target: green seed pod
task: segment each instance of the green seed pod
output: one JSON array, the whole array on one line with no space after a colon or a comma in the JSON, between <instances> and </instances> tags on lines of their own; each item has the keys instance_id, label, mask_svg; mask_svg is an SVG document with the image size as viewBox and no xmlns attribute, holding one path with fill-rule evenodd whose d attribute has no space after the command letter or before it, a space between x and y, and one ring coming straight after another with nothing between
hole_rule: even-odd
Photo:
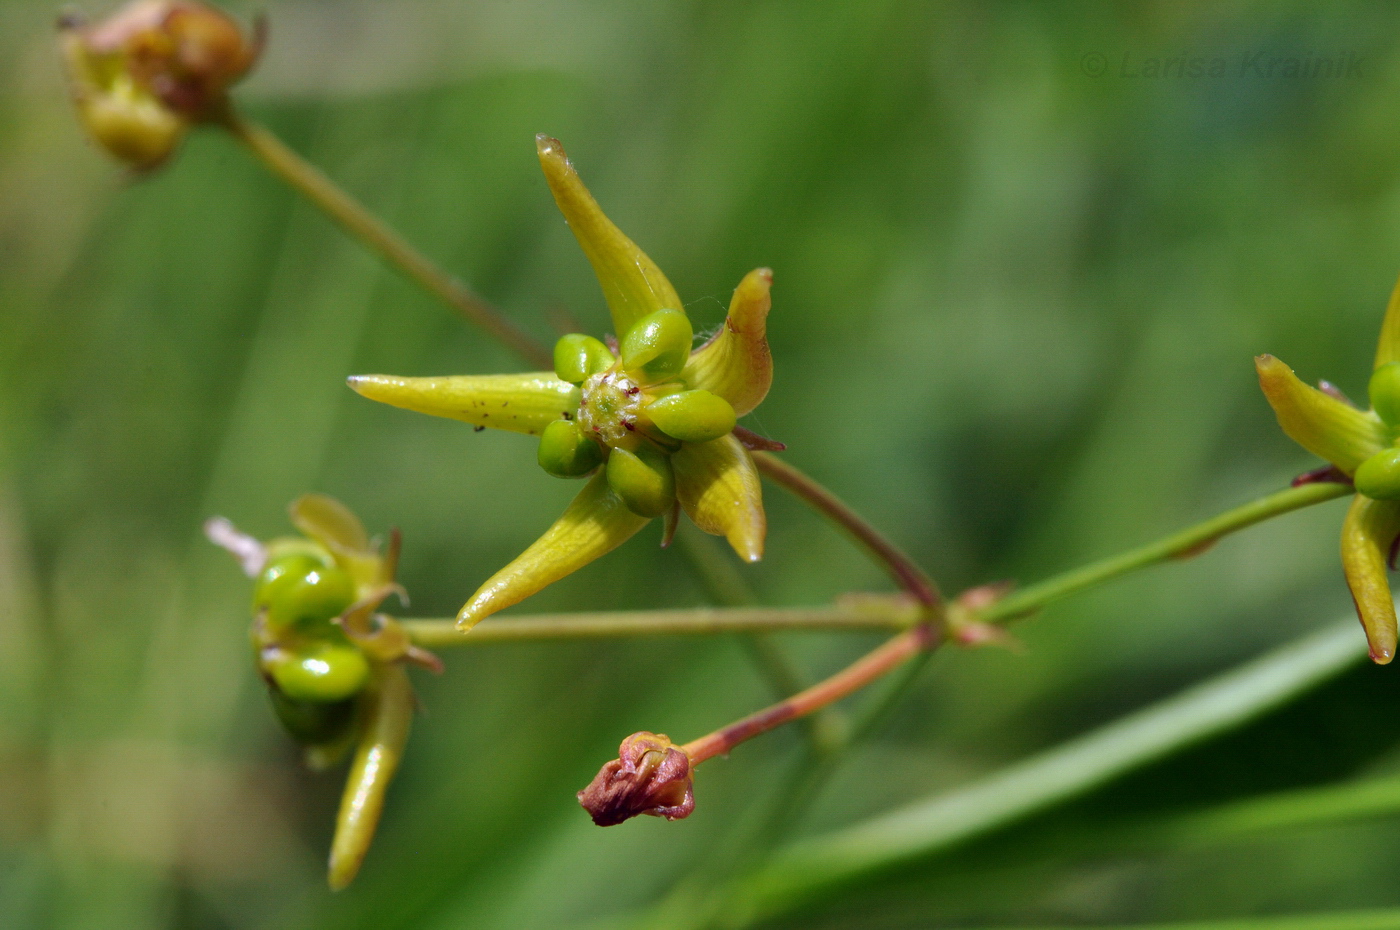
<instances>
[{"instance_id":1,"label":"green seed pod","mask_svg":"<svg viewBox=\"0 0 1400 930\"><path fill-rule=\"evenodd\" d=\"M269 687L268 691L277 717L287 731L296 741L305 745L320 745L333 742L344 735L353 722L355 701L351 699L332 703L301 701L291 699L276 687Z\"/></svg>"},{"instance_id":2,"label":"green seed pod","mask_svg":"<svg viewBox=\"0 0 1400 930\"><path fill-rule=\"evenodd\" d=\"M603 459L601 447L595 440L585 435L576 422L562 419L550 423L542 433L537 454L538 464L549 474L563 478L577 478L589 474L601 464Z\"/></svg>"},{"instance_id":3,"label":"green seed pod","mask_svg":"<svg viewBox=\"0 0 1400 930\"><path fill-rule=\"evenodd\" d=\"M689 390L658 399L647 406L646 413L657 427L670 436L686 442L703 442L713 440L730 433L735 428L736 416L733 407L724 398L704 390Z\"/></svg>"},{"instance_id":4,"label":"green seed pod","mask_svg":"<svg viewBox=\"0 0 1400 930\"><path fill-rule=\"evenodd\" d=\"M1390 362L1376 368L1369 383L1369 394L1372 406L1378 416L1387 424L1393 427L1400 426L1400 362Z\"/></svg>"},{"instance_id":5,"label":"green seed pod","mask_svg":"<svg viewBox=\"0 0 1400 930\"><path fill-rule=\"evenodd\" d=\"M652 518L662 515L670 508L675 496L674 474L668 456L644 444L635 453L617 447L611 451L606 468L607 483L632 512L640 516Z\"/></svg>"},{"instance_id":6,"label":"green seed pod","mask_svg":"<svg viewBox=\"0 0 1400 930\"><path fill-rule=\"evenodd\" d=\"M270 673L279 690L292 700L325 703L342 701L354 696L363 688L369 678L369 664L363 653L353 646L333 643L317 643L304 651L286 656L271 666Z\"/></svg>"},{"instance_id":7,"label":"green seed pod","mask_svg":"<svg viewBox=\"0 0 1400 930\"><path fill-rule=\"evenodd\" d=\"M1375 454L1360 465L1354 475L1354 481L1357 491L1369 498L1377 500L1400 500L1400 448L1390 448Z\"/></svg>"},{"instance_id":8,"label":"green seed pod","mask_svg":"<svg viewBox=\"0 0 1400 930\"><path fill-rule=\"evenodd\" d=\"M254 610L267 609L268 624L275 628L297 626L308 627L324 624L344 611L355 599L354 585L348 574L328 560L306 553L293 553L270 562L259 577L254 596Z\"/></svg>"},{"instance_id":9,"label":"green seed pod","mask_svg":"<svg viewBox=\"0 0 1400 930\"><path fill-rule=\"evenodd\" d=\"M554 366L557 376L562 380L578 385L592 375L605 370L613 365L615 360L610 350L601 341L584 334L567 334L557 341L554 350Z\"/></svg>"},{"instance_id":10,"label":"green seed pod","mask_svg":"<svg viewBox=\"0 0 1400 930\"><path fill-rule=\"evenodd\" d=\"M670 380L678 376L689 358L693 339L693 329L687 316L680 310L660 309L642 318L624 335L620 347L623 365L627 372L644 385Z\"/></svg>"}]
</instances>

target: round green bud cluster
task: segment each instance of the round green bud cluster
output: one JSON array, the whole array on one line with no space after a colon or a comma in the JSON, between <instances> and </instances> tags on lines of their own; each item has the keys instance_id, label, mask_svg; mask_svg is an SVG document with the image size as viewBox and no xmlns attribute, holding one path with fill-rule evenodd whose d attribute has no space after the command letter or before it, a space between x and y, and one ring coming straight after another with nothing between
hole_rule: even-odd
<instances>
[{"instance_id":1,"label":"round green bud cluster","mask_svg":"<svg viewBox=\"0 0 1400 930\"><path fill-rule=\"evenodd\" d=\"M256 638L260 667L267 681L277 715L290 734L300 742L315 745L331 742L346 731L353 715L354 698L365 688L371 674L368 658L332 620L342 615L356 600L355 584L349 574L321 547L309 541L299 540L274 544L256 583L253 607L264 618Z\"/></svg>"},{"instance_id":2,"label":"round green bud cluster","mask_svg":"<svg viewBox=\"0 0 1400 930\"><path fill-rule=\"evenodd\" d=\"M694 335L690 321L680 309L660 309L635 322L618 344L618 358L599 340L577 333L560 338L553 353L557 377L581 387L578 413L549 424L542 433L538 454L540 467L559 478L585 477L604 465L607 483L632 511L647 518L663 515L675 502L675 482L669 456L684 443L701 443L730 434L736 423L736 412L726 399L707 391L690 389L680 378L689 358Z\"/></svg>"}]
</instances>

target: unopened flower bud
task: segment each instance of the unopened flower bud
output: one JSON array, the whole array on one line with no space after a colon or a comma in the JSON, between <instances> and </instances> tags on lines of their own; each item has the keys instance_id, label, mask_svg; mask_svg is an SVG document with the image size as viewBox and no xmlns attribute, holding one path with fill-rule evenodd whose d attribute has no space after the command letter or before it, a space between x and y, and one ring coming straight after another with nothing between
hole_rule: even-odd
<instances>
[{"instance_id":1,"label":"unopened flower bud","mask_svg":"<svg viewBox=\"0 0 1400 930\"><path fill-rule=\"evenodd\" d=\"M717 439L731 432L737 423L734 408L724 398L705 390L689 390L663 397L651 403L646 409L647 414L655 425L669 436L687 442L704 442Z\"/></svg>"},{"instance_id":2,"label":"unopened flower bud","mask_svg":"<svg viewBox=\"0 0 1400 930\"><path fill-rule=\"evenodd\" d=\"M644 444L634 452L617 447L611 451L606 468L607 483L632 512L640 516L652 518L662 515L670 508L675 499L675 479L669 456Z\"/></svg>"},{"instance_id":3,"label":"unopened flower bud","mask_svg":"<svg viewBox=\"0 0 1400 930\"><path fill-rule=\"evenodd\" d=\"M369 664L363 653L352 645L318 641L301 651L280 654L270 665L269 671L279 690L292 700L319 703L336 703L352 697L364 687L369 678Z\"/></svg>"},{"instance_id":4,"label":"unopened flower bud","mask_svg":"<svg viewBox=\"0 0 1400 930\"><path fill-rule=\"evenodd\" d=\"M1369 395L1372 406L1378 416L1387 424L1391 426L1400 425L1400 362L1388 362L1376 368L1369 383Z\"/></svg>"},{"instance_id":5,"label":"unopened flower bud","mask_svg":"<svg viewBox=\"0 0 1400 930\"><path fill-rule=\"evenodd\" d=\"M588 335L575 333L563 336L557 342L554 349L554 365L556 374L563 381L579 384L592 375L605 370L613 365L615 360L609 348L599 340Z\"/></svg>"},{"instance_id":6,"label":"unopened flower bud","mask_svg":"<svg viewBox=\"0 0 1400 930\"><path fill-rule=\"evenodd\" d=\"M270 557L259 577L254 596L254 608L266 610L268 624L274 628L301 627L305 631L323 627L328 630L330 622L355 601L354 585L348 574L331 561L303 552L293 552L279 557Z\"/></svg>"},{"instance_id":7,"label":"unopened flower bud","mask_svg":"<svg viewBox=\"0 0 1400 930\"><path fill-rule=\"evenodd\" d=\"M583 433L576 421L562 420L551 422L543 431L537 453L537 462L546 472L557 477L566 478L584 477L603 463L602 447L594 440Z\"/></svg>"},{"instance_id":8,"label":"unopened flower bud","mask_svg":"<svg viewBox=\"0 0 1400 930\"><path fill-rule=\"evenodd\" d=\"M1377 453L1366 460L1358 467L1354 475L1354 483L1358 492L1376 500L1400 500L1400 448L1390 448Z\"/></svg>"},{"instance_id":9,"label":"unopened flower bud","mask_svg":"<svg viewBox=\"0 0 1400 930\"><path fill-rule=\"evenodd\" d=\"M678 309L659 309L640 319L622 338L620 345L621 358L626 371L644 385L670 380L680 374L689 358L693 340L692 325L684 312Z\"/></svg>"},{"instance_id":10,"label":"unopened flower bud","mask_svg":"<svg viewBox=\"0 0 1400 930\"><path fill-rule=\"evenodd\" d=\"M71 15L60 21L61 39L73 96L85 129L110 153L140 169L154 168L169 156L192 123L215 117L223 108L228 88L246 74L258 57L262 44L261 28L248 38L235 22L219 10L191 0L136 0L102 21L87 26Z\"/></svg>"},{"instance_id":11,"label":"unopened flower bud","mask_svg":"<svg viewBox=\"0 0 1400 930\"><path fill-rule=\"evenodd\" d=\"M80 121L89 136L111 155L138 170L149 170L161 164L172 154L188 128L187 121L167 108L156 98L125 73L113 73L104 81L101 76L106 69L88 55L77 38L70 35L62 39L69 72L72 95Z\"/></svg>"},{"instance_id":12,"label":"unopened flower bud","mask_svg":"<svg viewBox=\"0 0 1400 930\"><path fill-rule=\"evenodd\" d=\"M626 738L619 747L619 758L606 763L588 786L577 794L578 800L599 827L615 825L640 814L663 817L669 820L684 819L694 810L691 764L687 754L664 735L641 731Z\"/></svg>"}]
</instances>

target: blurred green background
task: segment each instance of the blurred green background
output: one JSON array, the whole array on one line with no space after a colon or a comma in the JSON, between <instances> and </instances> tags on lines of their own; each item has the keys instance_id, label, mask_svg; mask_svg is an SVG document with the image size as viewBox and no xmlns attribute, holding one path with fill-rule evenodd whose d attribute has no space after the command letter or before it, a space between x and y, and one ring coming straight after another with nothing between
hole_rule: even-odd
<instances>
[{"instance_id":1,"label":"blurred green background","mask_svg":"<svg viewBox=\"0 0 1400 930\"><path fill-rule=\"evenodd\" d=\"M743 272L773 267L775 389L748 425L789 443L789 456L873 518L952 590L997 579L1030 580L1136 543L1277 487L1315 462L1281 436L1254 382L1250 357L1265 350L1363 397L1376 330L1400 263L1400 7L1343 3L804 3L273 0L267 59L238 97L259 118L542 339L569 316L600 332L607 318L595 281L539 176L532 134L559 135L606 210L670 275L701 327L714 326ZM546 526L576 488L535 469L531 441L367 403L343 387L348 372L435 374L516 370L517 362L373 259L213 130L196 134L166 171L134 181L85 143L69 111L52 41L51 2L0 1L0 924L8 928L504 928L591 925L719 878L799 756L800 733L778 731L701 770L694 818L594 829L572 797L630 731L646 728L688 740L773 697L735 638L482 648L449 653L446 677L417 679L425 706L364 873L348 893L326 892L323 863L341 778L307 774L273 720L247 654L248 582L197 530L215 512L264 537L286 532L285 503L307 489L342 497L377 531L400 525L414 615L443 616ZM1190 847L1122 842L1122 827L1256 794L1400 769L1395 670L1360 668L1263 721L962 849L843 887L774 923L791 927L972 927L1186 919L1400 905L1400 819L1379 817ZM885 728L848 758L797 831L812 834L973 779L1257 654L1350 610L1335 554L1340 501L1251 529L1208 554L1064 603L1016 629L1028 648L939 654ZM746 573L767 604L812 604L888 584L844 539L772 491L768 558ZM704 589L656 529L523 606L530 611L700 605ZM866 638L805 635L783 640L815 677L872 645ZM1245 58L1357 58L1333 78L1254 72ZM1223 57L1220 77L1142 76L1147 58Z\"/></svg>"}]
</instances>

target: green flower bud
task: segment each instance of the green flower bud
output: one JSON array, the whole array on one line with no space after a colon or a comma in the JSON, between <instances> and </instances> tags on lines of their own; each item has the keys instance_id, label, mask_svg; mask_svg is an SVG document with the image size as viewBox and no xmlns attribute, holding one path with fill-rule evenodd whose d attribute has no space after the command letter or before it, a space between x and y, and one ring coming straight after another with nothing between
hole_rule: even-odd
<instances>
[{"instance_id":1,"label":"green flower bud","mask_svg":"<svg viewBox=\"0 0 1400 930\"><path fill-rule=\"evenodd\" d=\"M619 448L613 448L607 463L606 474L608 484L632 512L639 516L651 518L662 515L671 507L675 497L674 475L667 455L644 444L635 453Z\"/></svg>"},{"instance_id":2,"label":"green flower bud","mask_svg":"<svg viewBox=\"0 0 1400 930\"><path fill-rule=\"evenodd\" d=\"M329 560L307 553L292 553L268 562L260 575L254 595L254 610L266 609L268 622L271 627L312 626L326 624L352 604L355 598L354 584L348 574Z\"/></svg>"},{"instance_id":3,"label":"green flower bud","mask_svg":"<svg viewBox=\"0 0 1400 930\"><path fill-rule=\"evenodd\" d=\"M581 383L592 375L605 370L613 365L615 360L610 350L600 341L585 334L567 334L557 341L554 350L554 366L556 374L561 380L576 384Z\"/></svg>"},{"instance_id":4,"label":"green flower bud","mask_svg":"<svg viewBox=\"0 0 1400 930\"><path fill-rule=\"evenodd\" d=\"M661 309L647 315L634 324L622 339L620 347L623 366L629 374L645 385L670 380L678 376L689 358L693 339L693 331L690 321L683 311L672 309Z\"/></svg>"},{"instance_id":5,"label":"green flower bud","mask_svg":"<svg viewBox=\"0 0 1400 930\"><path fill-rule=\"evenodd\" d=\"M277 717L289 734L297 741L306 745L320 745L333 742L343 736L353 722L355 700L347 700L331 703L293 700L276 687L270 687L268 691Z\"/></svg>"},{"instance_id":6,"label":"green flower bud","mask_svg":"<svg viewBox=\"0 0 1400 930\"><path fill-rule=\"evenodd\" d=\"M537 458L540 467L550 474L562 478L575 478L587 475L602 463L603 458L601 446L581 430L577 422L563 419L550 423L544 430L538 447Z\"/></svg>"},{"instance_id":7,"label":"green flower bud","mask_svg":"<svg viewBox=\"0 0 1400 930\"><path fill-rule=\"evenodd\" d=\"M646 413L657 427L670 436L686 442L703 442L713 440L730 433L736 425L735 411L729 402L717 395L704 390L689 390L658 399L647 406Z\"/></svg>"},{"instance_id":8,"label":"green flower bud","mask_svg":"<svg viewBox=\"0 0 1400 930\"><path fill-rule=\"evenodd\" d=\"M312 645L306 651L288 655L272 664L270 672L279 690L292 700L325 703L342 701L354 696L363 688L369 678L369 663L363 653L353 646L326 642Z\"/></svg>"},{"instance_id":9,"label":"green flower bud","mask_svg":"<svg viewBox=\"0 0 1400 930\"><path fill-rule=\"evenodd\" d=\"M1400 426L1400 362L1389 362L1378 367L1373 373L1369 386L1369 394L1372 406L1378 416L1389 426Z\"/></svg>"},{"instance_id":10,"label":"green flower bud","mask_svg":"<svg viewBox=\"0 0 1400 930\"><path fill-rule=\"evenodd\" d=\"M1400 500L1400 448L1390 448L1377 453L1366 460L1355 470L1354 481L1357 491L1370 498L1377 500Z\"/></svg>"}]
</instances>

